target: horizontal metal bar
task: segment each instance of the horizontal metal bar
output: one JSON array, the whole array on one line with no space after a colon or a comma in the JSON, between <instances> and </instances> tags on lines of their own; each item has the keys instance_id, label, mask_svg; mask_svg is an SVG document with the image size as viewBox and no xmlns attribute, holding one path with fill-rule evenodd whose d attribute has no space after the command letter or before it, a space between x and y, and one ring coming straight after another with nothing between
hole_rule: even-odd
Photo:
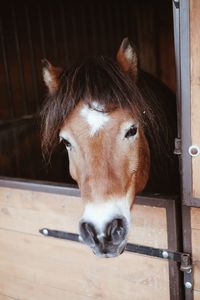
<instances>
[{"instance_id":1,"label":"horizontal metal bar","mask_svg":"<svg viewBox=\"0 0 200 300\"><path fill-rule=\"evenodd\" d=\"M182 256L185 255L189 255L189 254L178 252L171 251L167 249L163 249L146 246L136 244L128 243L125 250L129 252L131 252L150 256L165 259L172 260L178 262L182 262ZM80 242L79 239L79 235L74 233L67 232L55 230L52 230L47 228L43 228L38 231L42 234L42 235L50 237L78 242Z\"/></svg>"}]
</instances>

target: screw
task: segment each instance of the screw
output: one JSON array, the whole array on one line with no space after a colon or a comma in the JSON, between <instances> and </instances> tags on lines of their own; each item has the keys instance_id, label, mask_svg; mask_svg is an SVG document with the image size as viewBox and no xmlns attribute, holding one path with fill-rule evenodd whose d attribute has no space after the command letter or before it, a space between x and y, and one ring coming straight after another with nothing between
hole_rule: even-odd
<instances>
[{"instance_id":1,"label":"screw","mask_svg":"<svg viewBox=\"0 0 200 300\"><path fill-rule=\"evenodd\" d=\"M190 282L185 282L185 288L190 289L192 288L192 283Z\"/></svg>"},{"instance_id":2,"label":"screw","mask_svg":"<svg viewBox=\"0 0 200 300\"><path fill-rule=\"evenodd\" d=\"M194 157L199 155L200 153L200 149L197 145L193 145L191 146L190 146L188 151L191 156Z\"/></svg>"},{"instance_id":3,"label":"screw","mask_svg":"<svg viewBox=\"0 0 200 300\"><path fill-rule=\"evenodd\" d=\"M168 257L169 256L167 251L163 251L162 254L163 258L167 259Z\"/></svg>"},{"instance_id":4,"label":"screw","mask_svg":"<svg viewBox=\"0 0 200 300\"><path fill-rule=\"evenodd\" d=\"M43 229L43 233L44 235L48 235L48 229Z\"/></svg>"}]
</instances>

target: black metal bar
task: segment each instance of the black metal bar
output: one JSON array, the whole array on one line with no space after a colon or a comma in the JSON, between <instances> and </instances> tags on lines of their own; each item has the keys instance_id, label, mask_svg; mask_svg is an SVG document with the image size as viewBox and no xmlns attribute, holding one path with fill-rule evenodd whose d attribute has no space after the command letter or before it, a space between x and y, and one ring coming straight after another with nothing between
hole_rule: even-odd
<instances>
[{"instance_id":1,"label":"black metal bar","mask_svg":"<svg viewBox=\"0 0 200 300\"><path fill-rule=\"evenodd\" d=\"M136 244L128 243L126 247L126 251L141 254L160 258L165 259L171 260L182 263L182 257L183 253L179 252L175 252L167 249L162 249L146 246ZM48 237L52 237L71 241L80 242L79 239L79 235L74 233L67 232L55 230L52 230L48 228L43 228L38 231L43 235Z\"/></svg>"},{"instance_id":2,"label":"black metal bar","mask_svg":"<svg viewBox=\"0 0 200 300\"><path fill-rule=\"evenodd\" d=\"M48 236L61 239L68 240L72 241L79 242L79 238L78 234L66 232L54 230L50 230L46 228L42 228L44 229L40 229L39 231L42 235L47 236Z\"/></svg>"},{"instance_id":3,"label":"black metal bar","mask_svg":"<svg viewBox=\"0 0 200 300\"><path fill-rule=\"evenodd\" d=\"M184 206L182 206L182 225L183 245L183 251L184 251L188 253L192 253L192 249L191 232L191 212L190 207ZM192 300L193 298L193 277L191 272L187 272L187 273L188 274L184 273L184 277L185 295L185 299L188 300Z\"/></svg>"},{"instance_id":4,"label":"black metal bar","mask_svg":"<svg viewBox=\"0 0 200 300\"><path fill-rule=\"evenodd\" d=\"M167 202L166 212L167 222L168 244L168 248L176 252L178 251L182 252L182 241L181 237L182 233L181 222L181 206L180 199L175 199L177 200ZM182 272L180 272L179 265L178 267L177 263L170 259L169 264L169 271L170 293L170 299L177 300L183 299L182 278Z\"/></svg>"},{"instance_id":5,"label":"black metal bar","mask_svg":"<svg viewBox=\"0 0 200 300\"><path fill-rule=\"evenodd\" d=\"M5 73L6 83L6 87L8 102L8 109L10 112L10 117L13 118L15 117L15 109L13 101L12 85L11 82L10 74L8 66L7 58L7 54L6 49L4 36L3 27L1 20L0 21L0 32L1 44L3 59Z\"/></svg>"},{"instance_id":6,"label":"black metal bar","mask_svg":"<svg viewBox=\"0 0 200 300\"><path fill-rule=\"evenodd\" d=\"M25 80L24 77L23 66L22 62L20 44L18 34L17 24L15 10L13 6L12 9L12 17L14 32L15 42L16 46L17 58L19 74L20 83L22 91L22 100L24 108L24 113L27 114L28 114L28 106L26 94Z\"/></svg>"},{"instance_id":7,"label":"black metal bar","mask_svg":"<svg viewBox=\"0 0 200 300\"><path fill-rule=\"evenodd\" d=\"M32 74L33 86L35 98L35 100L37 104L37 108L39 109L39 95L37 79L36 74L36 68L33 46L31 30L30 18L29 13L29 9L26 4L25 10L26 22L27 25L28 41L30 53L30 59Z\"/></svg>"}]
</instances>

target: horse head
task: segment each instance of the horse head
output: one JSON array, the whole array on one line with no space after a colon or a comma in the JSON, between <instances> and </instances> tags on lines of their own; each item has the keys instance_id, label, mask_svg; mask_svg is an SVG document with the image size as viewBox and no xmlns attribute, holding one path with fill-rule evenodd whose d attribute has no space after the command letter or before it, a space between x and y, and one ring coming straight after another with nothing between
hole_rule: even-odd
<instances>
[{"instance_id":1,"label":"horse head","mask_svg":"<svg viewBox=\"0 0 200 300\"><path fill-rule=\"evenodd\" d=\"M116 64L103 57L92 59L66 70L59 69L46 61L43 71L44 79L49 91L49 99L44 109L44 124L43 145L46 150L60 140L65 146L68 152L70 173L74 180L78 183L81 193L81 197L85 204L85 208L79 224L80 234L80 239L91 248L96 255L104 257L111 257L119 255L124 251L127 242L131 221L131 210L137 193L143 190L148 180L150 163L150 156L149 145L144 132L145 121L144 114L149 115L147 106L137 87L138 68L136 52L127 39L124 39L117 54Z\"/></svg>"}]
</instances>

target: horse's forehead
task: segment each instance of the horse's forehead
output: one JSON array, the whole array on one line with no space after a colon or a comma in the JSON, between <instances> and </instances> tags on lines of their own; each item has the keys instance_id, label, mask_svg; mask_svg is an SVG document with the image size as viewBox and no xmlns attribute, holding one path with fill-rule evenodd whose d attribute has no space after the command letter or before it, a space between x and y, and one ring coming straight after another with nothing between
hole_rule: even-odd
<instances>
[{"instance_id":1,"label":"horse's forehead","mask_svg":"<svg viewBox=\"0 0 200 300\"><path fill-rule=\"evenodd\" d=\"M75 129L75 131L78 126L81 129L85 128L88 132L90 136L94 136L101 130L105 129L112 128L116 130L121 127L122 123L126 123L131 122L131 118L129 113L125 110L121 109L116 109L111 112L105 112L106 110L104 106L95 102L92 103L92 107L82 101L79 104L71 114L70 118L68 118L64 124L64 128L69 129Z\"/></svg>"}]
</instances>

